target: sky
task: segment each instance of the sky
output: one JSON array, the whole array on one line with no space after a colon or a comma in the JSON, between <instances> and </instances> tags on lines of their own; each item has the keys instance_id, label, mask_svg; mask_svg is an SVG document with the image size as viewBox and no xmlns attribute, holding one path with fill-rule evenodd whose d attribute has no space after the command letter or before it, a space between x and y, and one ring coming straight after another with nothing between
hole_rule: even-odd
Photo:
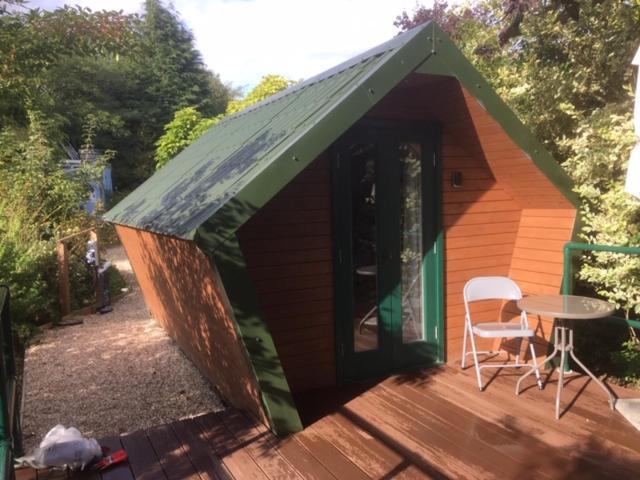
<instances>
[{"instance_id":1,"label":"sky","mask_svg":"<svg viewBox=\"0 0 640 480\"><path fill-rule=\"evenodd\" d=\"M416 5L416 0L174 0L173 4L183 21L192 32L207 67L219 75L223 81L246 90L256 85L265 74L279 74L294 80L308 78L395 36L399 30L393 26L394 19L405 10L412 12ZM128 0L30 0L26 6L33 8L51 9L66 4L86 6L94 10L122 10L127 13L140 11L141 1ZM420 0L421 4L431 4L431 0Z\"/></svg>"}]
</instances>

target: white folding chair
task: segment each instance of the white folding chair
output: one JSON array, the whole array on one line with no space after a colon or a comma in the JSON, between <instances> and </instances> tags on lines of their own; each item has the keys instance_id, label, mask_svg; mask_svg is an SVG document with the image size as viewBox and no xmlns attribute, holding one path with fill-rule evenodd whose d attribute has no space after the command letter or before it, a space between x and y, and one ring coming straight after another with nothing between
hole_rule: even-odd
<instances>
[{"instance_id":1,"label":"white folding chair","mask_svg":"<svg viewBox=\"0 0 640 480\"><path fill-rule=\"evenodd\" d=\"M497 322L473 323L471 316L469 304L476 301L496 299L497 300L517 300L523 297L521 291L515 282L508 277L494 276L474 277L466 283L463 294L465 307L465 322L463 348L461 366L465 369L467 355L473 355L479 388L482 392L484 388L481 376L481 368L497 368L530 366L529 364L520 362L520 350L522 338L528 338L532 357L533 368L536 374L539 388L542 388L542 384L534 347L532 340L535 334L534 330L529 327L527 313L521 310L519 322ZM476 335L483 338L519 338L518 348L514 363L494 363L479 365L478 354L497 354L497 351L477 351L475 339ZM467 352L467 335L471 341L472 352Z\"/></svg>"}]
</instances>

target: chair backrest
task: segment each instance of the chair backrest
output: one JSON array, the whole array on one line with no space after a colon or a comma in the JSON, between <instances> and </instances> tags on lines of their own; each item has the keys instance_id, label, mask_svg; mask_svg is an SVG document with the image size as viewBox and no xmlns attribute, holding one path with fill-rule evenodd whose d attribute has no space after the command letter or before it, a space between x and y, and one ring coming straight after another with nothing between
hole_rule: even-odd
<instances>
[{"instance_id":1,"label":"chair backrest","mask_svg":"<svg viewBox=\"0 0 640 480\"><path fill-rule=\"evenodd\" d=\"M475 277L468 281L465 285L463 293L465 303L481 300L496 299L517 300L523 297L520 289L516 283L510 278L501 276L483 276L481 277Z\"/></svg>"},{"instance_id":2,"label":"chair backrest","mask_svg":"<svg viewBox=\"0 0 640 480\"><path fill-rule=\"evenodd\" d=\"M465 322L470 329L472 325L471 314L469 304L470 302L482 300L517 300L523 297L520 289L516 282L507 277L499 276L483 276L473 278L466 283L463 291L465 311ZM528 328L528 321L526 312L520 311L520 320L521 324L524 328Z\"/></svg>"}]
</instances>

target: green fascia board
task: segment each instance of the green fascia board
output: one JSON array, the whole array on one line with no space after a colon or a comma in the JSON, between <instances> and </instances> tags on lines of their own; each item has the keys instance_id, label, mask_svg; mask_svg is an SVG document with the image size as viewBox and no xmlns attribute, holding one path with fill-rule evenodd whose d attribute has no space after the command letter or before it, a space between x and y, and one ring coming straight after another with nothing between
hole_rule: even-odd
<instances>
[{"instance_id":1,"label":"green fascia board","mask_svg":"<svg viewBox=\"0 0 640 480\"><path fill-rule=\"evenodd\" d=\"M574 184L558 163L528 128L519 119L510 107L499 96L481 74L455 45L438 25L431 24L434 31L435 49L434 54L427 59L416 71L418 73L451 76L456 78L479 103L496 121L518 146L569 201L577 208L580 204L579 198L573 190Z\"/></svg>"},{"instance_id":2,"label":"green fascia board","mask_svg":"<svg viewBox=\"0 0 640 480\"><path fill-rule=\"evenodd\" d=\"M259 307L258 299L248 272L247 265L238 240L235 235L222 245L218 245L215 250L211 248L211 236L201 230L195 241L219 273L233 313L233 319L244 349L259 387L263 405L273 431L280 436L303 430L302 424L271 334Z\"/></svg>"}]
</instances>

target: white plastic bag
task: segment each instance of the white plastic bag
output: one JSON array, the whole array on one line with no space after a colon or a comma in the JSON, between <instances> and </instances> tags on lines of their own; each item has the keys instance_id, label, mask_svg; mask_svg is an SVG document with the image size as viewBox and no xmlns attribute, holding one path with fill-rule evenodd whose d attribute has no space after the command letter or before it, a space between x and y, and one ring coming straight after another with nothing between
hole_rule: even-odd
<instances>
[{"instance_id":1,"label":"white plastic bag","mask_svg":"<svg viewBox=\"0 0 640 480\"><path fill-rule=\"evenodd\" d=\"M93 460L102 456L101 447L95 439L91 438L86 438L75 428L66 428L62 425L58 424L46 434L39 446L32 454L16 459L17 463L35 468L58 467L67 467L74 470L79 468L82 469Z\"/></svg>"}]
</instances>

